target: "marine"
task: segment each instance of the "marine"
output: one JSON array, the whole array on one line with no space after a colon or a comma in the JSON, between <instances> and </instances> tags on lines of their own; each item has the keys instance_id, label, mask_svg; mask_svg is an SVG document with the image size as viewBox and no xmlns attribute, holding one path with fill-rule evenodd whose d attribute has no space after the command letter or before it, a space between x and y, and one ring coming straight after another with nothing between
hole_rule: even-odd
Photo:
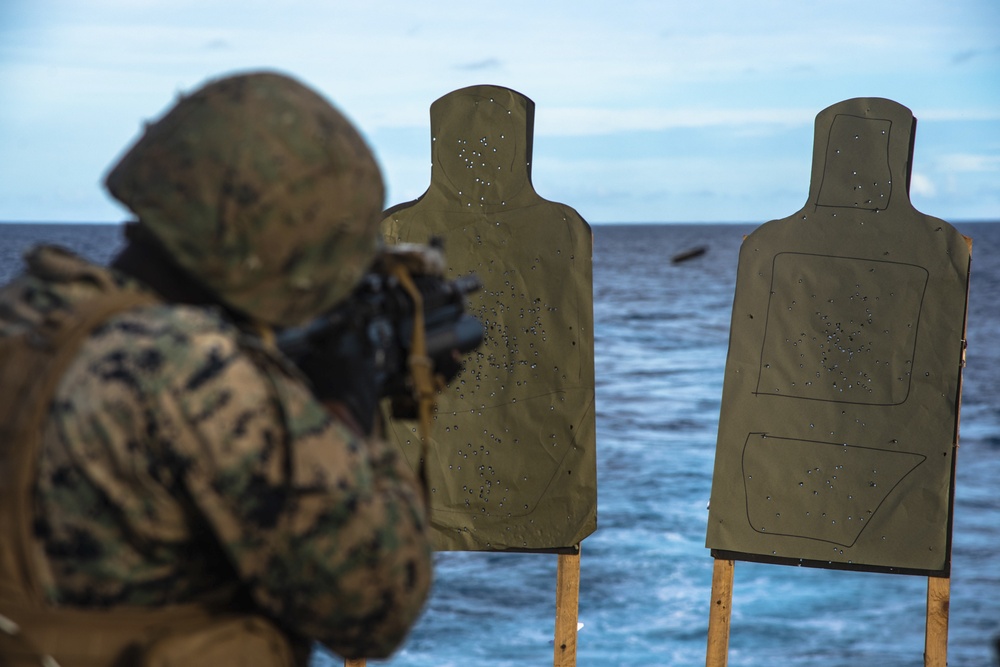
<instances>
[{"instance_id":1,"label":"marine","mask_svg":"<svg viewBox=\"0 0 1000 667\"><path fill-rule=\"evenodd\" d=\"M433 574L422 485L403 459L377 435L372 380L354 373L327 380L319 397L308 376L274 347L274 332L306 322L344 299L375 258L384 192L379 168L360 134L328 101L307 86L279 72L251 72L215 79L181 99L137 140L106 176L106 187L136 218L126 226L127 247L105 268L55 246L36 247L25 256L26 270L0 291L0 665L37 664L46 657L64 665L160 664L305 664L314 641L345 657L386 657L399 646L424 606Z\"/></svg>"}]
</instances>

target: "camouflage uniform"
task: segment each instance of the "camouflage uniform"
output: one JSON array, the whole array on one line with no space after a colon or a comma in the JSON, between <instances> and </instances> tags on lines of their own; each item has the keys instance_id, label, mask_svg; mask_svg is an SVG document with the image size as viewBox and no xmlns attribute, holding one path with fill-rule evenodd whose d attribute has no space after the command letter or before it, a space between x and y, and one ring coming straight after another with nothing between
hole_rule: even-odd
<instances>
[{"instance_id":1,"label":"camouflage uniform","mask_svg":"<svg viewBox=\"0 0 1000 667\"><path fill-rule=\"evenodd\" d=\"M82 607L155 606L211 599L237 591L295 637L313 639L346 656L388 656L418 616L430 586L431 556L421 493L414 475L393 449L376 439L364 439L331 416L285 358L235 324L223 308L158 303L114 315L89 336L63 376L45 424L38 467L34 528L44 595L51 604ZM345 151L321 145L333 110L297 84L277 75L258 74L221 80L183 102L148 132L109 176L109 185L191 275L200 277L226 307L253 322L288 326L309 318L343 297L372 257L382 190L358 194L372 170L336 180L322 165ZM123 274L90 264L60 249L42 247L27 255L28 271L0 292L0 336L14 335L56 313L85 307L104 280L128 290L146 289ZM305 125L311 135L260 145L253 132L232 122L233 108L253 122ZM243 171L224 165L223 144L177 130L190 126L243 138ZM359 209L340 200L364 196L380 199L353 227L335 216ZM278 108L293 95L305 95L305 102ZM252 95L272 95L255 108ZM302 107L318 121L301 120ZM200 114L216 124L196 123ZM325 224L338 233L320 233Z\"/></svg>"}]
</instances>

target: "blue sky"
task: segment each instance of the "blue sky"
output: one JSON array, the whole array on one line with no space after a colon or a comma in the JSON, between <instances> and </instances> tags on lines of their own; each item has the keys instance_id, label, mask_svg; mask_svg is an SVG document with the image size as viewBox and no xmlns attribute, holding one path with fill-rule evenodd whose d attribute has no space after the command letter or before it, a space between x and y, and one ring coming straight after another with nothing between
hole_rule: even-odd
<instances>
[{"instance_id":1,"label":"blue sky","mask_svg":"<svg viewBox=\"0 0 1000 667\"><path fill-rule=\"evenodd\" d=\"M415 198L426 189L430 175L429 105L438 97L469 84L494 84L516 89L536 102L533 181L540 196L575 207L590 222L761 222L795 213L807 198L815 114L835 102L858 96L888 97L911 108L918 120L911 198L920 211L950 220L1000 220L1000 3L996 0L699 0L573 1L511 0L507 2L336 0L1 0L0 5L0 221L119 221L128 216L100 186L105 172L148 120L157 118L179 94L219 74L262 67L287 72L316 87L357 123L377 154L388 184L387 206Z\"/></svg>"}]
</instances>

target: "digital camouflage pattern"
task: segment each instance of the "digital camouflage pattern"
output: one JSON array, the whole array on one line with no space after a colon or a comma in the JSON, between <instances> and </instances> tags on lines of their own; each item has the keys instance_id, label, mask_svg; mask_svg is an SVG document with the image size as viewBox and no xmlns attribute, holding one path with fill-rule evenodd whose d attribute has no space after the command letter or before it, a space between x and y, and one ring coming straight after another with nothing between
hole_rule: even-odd
<instances>
[{"instance_id":1,"label":"digital camouflage pattern","mask_svg":"<svg viewBox=\"0 0 1000 667\"><path fill-rule=\"evenodd\" d=\"M112 317L88 338L60 383L42 438L36 497L35 537L44 556L43 581L49 602L67 606L104 607L119 605L150 606L206 600L237 587L294 635L317 640L343 655L376 657L389 654L401 641L419 613L430 587L431 565L421 493L410 468L383 442L362 439L329 416L285 360L233 326L217 309L165 304L141 307ZM88 263L62 250L45 246L27 255L28 271L0 291L0 336L17 334L48 316L86 305L106 278L130 289L142 289L123 275Z\"/></svg>"},{"instance_id":2,"label":"digital camouflage pattern","mask_svg":"<svg viewBox=\"0 0 1000 667\"><path fill-rule=\"evenodd\" d=\"M344 298L373 260L385 196L380 171L367 145L351 123L318 94L284 75L262 72L233 76L213 81L182 99L161 119L151 125L106 177L106 184L112 195L130 209L183 269L198 279L230 307L275 326L293 326L305 322Z\"/></svg>"}]
</instances>

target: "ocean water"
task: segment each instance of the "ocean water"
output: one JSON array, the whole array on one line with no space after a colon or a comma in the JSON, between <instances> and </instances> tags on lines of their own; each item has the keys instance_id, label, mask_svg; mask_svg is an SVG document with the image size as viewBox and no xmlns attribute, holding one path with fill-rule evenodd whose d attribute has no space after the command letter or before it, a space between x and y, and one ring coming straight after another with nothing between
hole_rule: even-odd
<instances>
[{"instance_id":1,"label":"ocean water","mask_svg":"<svg viewBox=\"0 0 1000 667\"><path fill-rule=\"evenodd\" d=\"M713 561L704 542L738 248L742 238L755 225L595 225L594 286L599 503L598 530L582 544L577 662L581 667L704 666ZM927 579L923 577L836 571L736 562L728 664L737 667L856 667L917 667L922 664ZM1000 308L1000 223L956 224L974 240L967 356L955 501L948 664L961 667L992 667L998 664L994 645L1000 633L1000 380ZM368 663L396 667L530 666L552 664L556 568L555 555L448 552L437 555L435 587L425 611L403 647L389 660ZM112 225L7 225L0 225L0 282L18 271L20 251L33 240L56 241L103 262L120 246L120 228ZM694 246L707 246L705 255L674 266L669 257ZM316 652L314 667L343 664L338 658Z\"/></svg>"}]
</instances>

